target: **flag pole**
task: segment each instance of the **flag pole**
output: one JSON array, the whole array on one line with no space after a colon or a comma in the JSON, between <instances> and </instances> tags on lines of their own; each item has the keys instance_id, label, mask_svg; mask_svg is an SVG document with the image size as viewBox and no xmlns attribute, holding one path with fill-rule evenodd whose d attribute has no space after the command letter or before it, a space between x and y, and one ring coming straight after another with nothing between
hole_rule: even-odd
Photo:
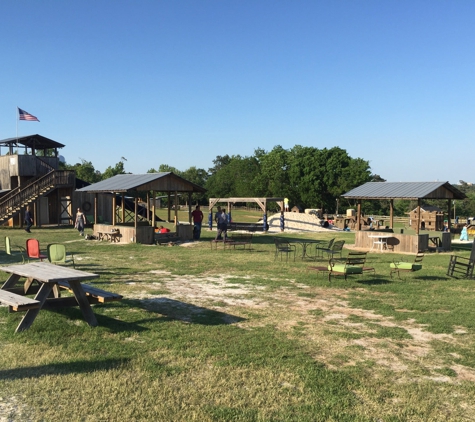
<instances>
[{"instance_id":1,"label":"flag pole","mask_svg":"<svg viewBox=\"0 0 475 422\"><path fill-rule=\"evenodd\" d=\"M16 138L18 142L18 108L17 106L16 115Z\"/></svg>"}]
</instances>

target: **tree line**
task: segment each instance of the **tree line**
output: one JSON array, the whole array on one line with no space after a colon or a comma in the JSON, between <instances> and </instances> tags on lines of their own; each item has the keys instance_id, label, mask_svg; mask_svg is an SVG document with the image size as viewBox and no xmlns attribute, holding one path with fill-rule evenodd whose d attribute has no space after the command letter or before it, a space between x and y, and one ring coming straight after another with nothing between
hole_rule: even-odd
<instances>
[{"instance_id":1,"label":"tree line","mask_svg":"<svg viewBox=\"0 0 475 422\"><path fill-rule=\"evenodd\" d=\"M320 208L329 213L339 212L344 213L346 208L355 208L357 204L340 197L344 193L369 181L384 182L382 177L371 172L369 162L361 158L353 158L345 150L338 147L322 149L297 145L288 150L278 145L268 152L258 147L251 156L231 155L217 156L213 161L213 166L207 170L193 166L185 170L181 170L163 163L157 169L151 168L146 173L165 172L172 172L181 177L207 189L206 194L194 194L192 199L194 203L207 204L210 197L287 197L291 206L296 205L302 208ZM83 160L73 165L63 163L62 168L76 171L76 176L87 183L95 183L118 174L126 174L125 165L126 160L123 156L114 166L110 166L102 173L96 170L90 161ZM475 187L461 180L456 187L467 195L467 199L456 203L457 215L464 216L475 215ZM363 208L366 215L389 215L389 201L364 201ZM395 215L404 216L417 205L410 201L394 200ZM431 201L430 205L439 205L442 210L447 211L447 201Z\"/></svg>"}]
</instances>

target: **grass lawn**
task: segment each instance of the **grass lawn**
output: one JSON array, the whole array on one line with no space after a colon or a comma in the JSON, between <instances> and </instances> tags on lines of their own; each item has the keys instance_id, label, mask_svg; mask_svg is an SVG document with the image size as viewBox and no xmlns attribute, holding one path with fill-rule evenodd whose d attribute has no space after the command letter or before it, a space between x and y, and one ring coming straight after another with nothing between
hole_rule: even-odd
<instances>
[{"instance_id":1,"label":"grass lawn","mask_svg":"<svg viewBox=\"0 0 475 422\"><path fill-rule=\"evenodd\" d=\"M307 269L311 261L274 261L273 234L254 234L252 251L211 249L209 241L216 234L204 228L201 241L181 246L121 245L85 240L72 228L36 228L31 235L19 229L1 228L0 238L9 235L13 244L24 246L27 237L36 237L44 250L49 242L65 243L67 251L74 254L77 269L101 274L91 285L124 295L123 301L93 307L100 326L91 329L84 321L78 308L41 311L29 331L13 333L24 313L9 313L5 307L0 308L0 421L386 421L471 421L475 412L475 292L472 281L451 279L445 276L450 253L426 254L421 271L403 275L403 280L389 278L389 264L396 255L390 252L369 254L368 264L376 268L376 274L328 280ZM283 234L287 238L328 238L335 233ZM353 245L355 234L339 232L336 237ZM4 266L15 261L0 251L0 261ZM468 249L455 252L468 257Z\"/></svg>"}]
</instances>

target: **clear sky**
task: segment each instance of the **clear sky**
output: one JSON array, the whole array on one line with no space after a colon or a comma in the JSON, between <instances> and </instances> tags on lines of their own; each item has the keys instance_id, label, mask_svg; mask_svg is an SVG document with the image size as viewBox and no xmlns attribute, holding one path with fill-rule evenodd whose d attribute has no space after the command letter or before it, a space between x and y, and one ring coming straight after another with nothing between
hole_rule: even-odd
<instances>
[{"instance_id":1,"label":"clear sky","mask_svg":"<svg viewBox=\"0 0 475 422\"><path fill-rule=\"evenodd\" d=\"M54 0L0 1L0 82L0 139L16 136L17 124L19 136L37 133L67 145L60 151L70 165L85 159L102 171L126 157L125 171L143 173L164 163L183 171L192 166L208 169L217 155L252 155L257 147L270 151L276 144L288 149L296 145L346 149L350 156L369 160L372 172L390 181L475 181L474 167L475 133L475 1L359 0L175 0L86 0L76 1ZM40 122L17 122L17 106L38 117Z\"/></svg>"}]
</instances>

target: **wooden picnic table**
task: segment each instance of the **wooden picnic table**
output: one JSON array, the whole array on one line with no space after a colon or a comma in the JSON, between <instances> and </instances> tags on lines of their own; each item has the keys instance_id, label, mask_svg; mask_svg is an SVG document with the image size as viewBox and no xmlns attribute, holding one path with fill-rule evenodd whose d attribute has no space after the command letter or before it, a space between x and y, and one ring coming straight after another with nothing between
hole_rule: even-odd
<instances>
[{"instance_id":1,"label":"wooden picnic table","mask_svg":"<svg viewBox=\"0 0 475 422\"><path fill-rule=\"evenodd\" d=\"M98 278L99 275L45 262L32 262L34 263L12 265L0 267L0 270L11 274L0 290L0 302L9 306L10 311L27 311L15 331L17 332L29 329L41 309L68 306L79 306L85 320L90 326L97 326L97 321L90 304L100 302L122 299L122 296L107 292L81 283L84 281ZM68 289L75 297L61 297L60 289ZM15 286L22 278L26 279L21 287ZM28 298L25 294L35 294L34 299ZM31 284L35 281L39 284L39 288Z\"/></svg>"},{"instance_id":2,"label":"wooden picnic table","mask_svg":"<svg viewBox=\"0 0 475 422\"><path fill-rule=\"evenodd\" d=\"M120 242L120 232L117 230L112 230L110 231L97 231L98 239L100 241L104 240L112 242Z\"/></svg>"}]
</instances>

